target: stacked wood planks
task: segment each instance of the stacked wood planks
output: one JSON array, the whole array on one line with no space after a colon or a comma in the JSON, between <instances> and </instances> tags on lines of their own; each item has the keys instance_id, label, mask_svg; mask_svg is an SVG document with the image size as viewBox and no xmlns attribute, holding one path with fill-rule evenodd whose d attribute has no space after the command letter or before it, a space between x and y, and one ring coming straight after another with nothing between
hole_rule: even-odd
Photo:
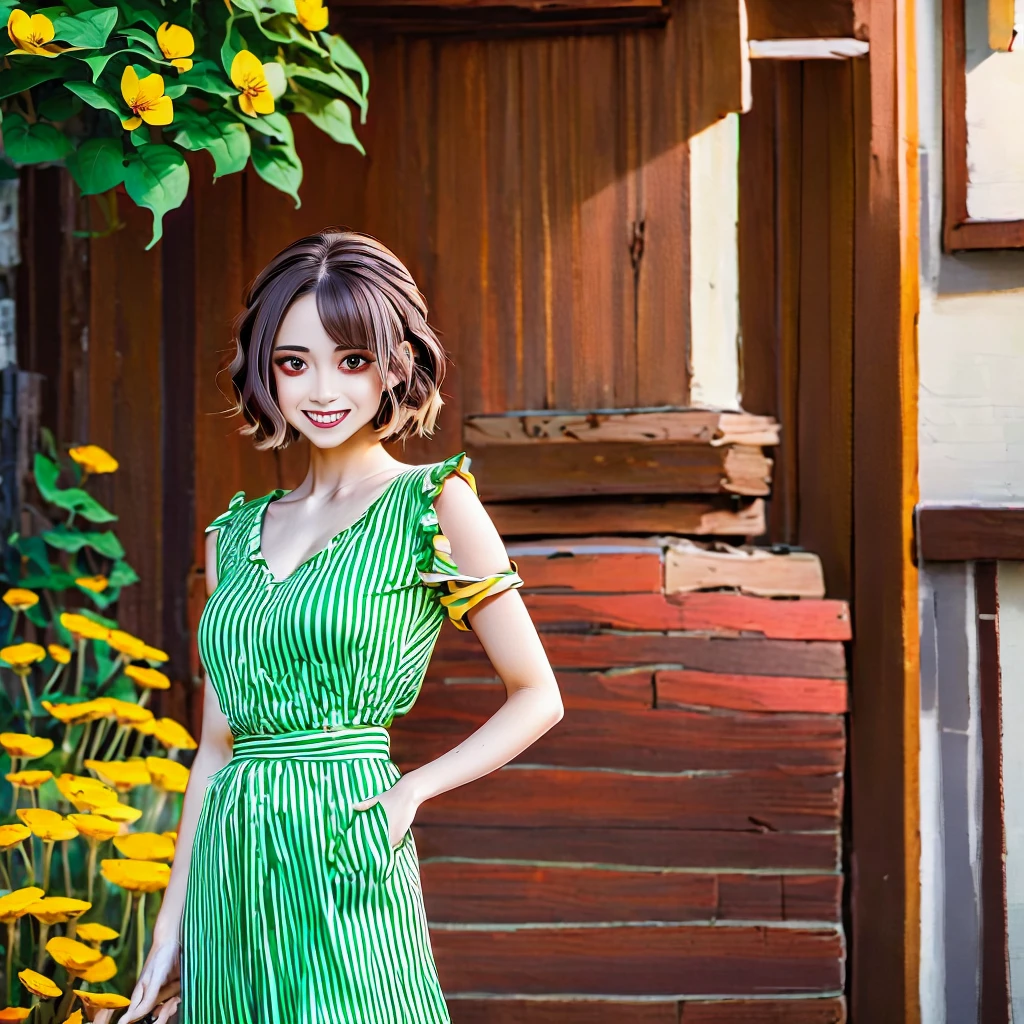
<instances>
[{"instance_id":1,"label":"stacked wood planks","mask_svg":"<svg viewBox=\"0 0 1024 1024\"><path fill-rule=\"evenodd\" d=\"M843 998L844 942L840 919L840 831L845 750L846 670L842 643L850 634L846 604L821 599L821 568L811 556L706 548L671 537L597 537L509 544L527 585L522 592L561 684L567 713L558 726L504 770L424 805L415 829L435 951L456 1024L658 1024L730 1022L823 1024L845 1020ZM500 705L505 694L475 636L445 628L415 713L393 725L395 759L406 769L451 749Z\"/></svg>"}]
</instances>

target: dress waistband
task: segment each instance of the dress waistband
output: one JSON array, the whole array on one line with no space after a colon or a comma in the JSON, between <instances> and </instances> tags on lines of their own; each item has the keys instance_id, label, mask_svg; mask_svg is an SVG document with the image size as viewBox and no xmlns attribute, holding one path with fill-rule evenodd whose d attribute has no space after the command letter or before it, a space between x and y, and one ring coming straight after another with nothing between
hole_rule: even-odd
<instances>
[{"instance_id":1,"label":"dress waistband","mask_svg":"<svg viewBox=\"0 0 1024 1024\"><path fill-rule=\"evenodd\" d=\"M390 734L383 726L352 726L326 729L287 732L275 734L259 734L239 735L234 738L233 759L244 758L270 759L287 758L316 761L327 760L374 759L388 759L390 755Z\"/></svg>"}]
</instances>

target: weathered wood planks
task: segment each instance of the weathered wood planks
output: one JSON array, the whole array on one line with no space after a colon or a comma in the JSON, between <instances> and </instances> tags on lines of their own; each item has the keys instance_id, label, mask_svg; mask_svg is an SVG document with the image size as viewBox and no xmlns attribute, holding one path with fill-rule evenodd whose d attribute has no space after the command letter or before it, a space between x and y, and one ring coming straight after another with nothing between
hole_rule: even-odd
<instances>
[{"instance_id":1,"label":"weathered wood planks","mask_svg":"<svg viewBox=\"0 0 1024 1024\"><path fill-rule=\"evenodd\" d=\"M508 546L527 583L521 592L556 672L567 713L561 723L506 768L423 805L415 828L432 939L455 1020L512 1022L721 1021L839 1022L844 1020L840 848L847 699L843 642L850 634L849 612L842 602L754 597L734 591L666 593L670 537L539 539ZM505 691L473 635L445 629L413 714L392 724L393 756L404 771L452 749L500 707ZM762 585L784 593L794 578L784 555L758 566Z\"/></svg>"}]
</instances>

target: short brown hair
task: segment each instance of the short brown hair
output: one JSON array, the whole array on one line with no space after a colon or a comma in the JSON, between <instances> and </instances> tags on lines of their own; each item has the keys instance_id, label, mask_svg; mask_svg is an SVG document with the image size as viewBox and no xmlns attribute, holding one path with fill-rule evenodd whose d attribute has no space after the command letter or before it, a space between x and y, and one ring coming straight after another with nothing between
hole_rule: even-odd
<instances>
[{"instance_id":1,"label":"short brown hair","mask_svg":"<svg viewBox=\"0 0 1024 1024\"><path fill-rule=\"evenodd\" d=\"M403 440L412 435L431 436L443 401L439 395L448 359L427 319L427 303L404 264L378 240L361 232L331 229L299 239L278 253L249 286L243 298L245 309L233 320L233 336L237 348L229 367L234 392L233 407L247 422L241 433L255 437L257 449L282 448L301 436L285 419L278 406L271 354L280 325L294 300L310 292L315 294L319 317L328 335L337 343L348 348L366 348L374 354L384 383L392 366L403 379L392 389L386 389L372 424L375 430L387 429L382 441ZM402 355L402 342L409 342L413 357L411 363Z\"/></svg>"}]
</instances>

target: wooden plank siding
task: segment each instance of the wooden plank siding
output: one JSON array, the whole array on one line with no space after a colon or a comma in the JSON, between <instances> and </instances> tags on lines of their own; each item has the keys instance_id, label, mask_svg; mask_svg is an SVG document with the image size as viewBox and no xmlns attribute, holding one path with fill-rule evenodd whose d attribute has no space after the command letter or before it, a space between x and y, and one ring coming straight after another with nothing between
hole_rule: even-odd
<instances>
[{"instance_id":1,"label":"wooden plank siding","mask_svg":"<svg viewBox=\"0 0 1024 1024\"><path fill-rule=\"evenodd\" d=\"M669 542L655 537L618 549L606 542L562 540L546 551L535 541L508 546L528 582L523 591L558 677L567 713L561 724L503 770L424 805L414 826L435 950L455 1021L690 1020L845 1021L840 843L846 739L846 666L836 642L849 638L848 610L843 602L808 599L773 600L726 592L670 594L666 589ZM444 630L414 712L392 725L394 757L406 769L449 750L500 707L505 692L472 635ZM811 670L805 679L764 674L800 663ZM728 667L742 663L761 675L735 675ZM722 999L758 995L757 1003Z\"/></svg>"}]
</instances>

